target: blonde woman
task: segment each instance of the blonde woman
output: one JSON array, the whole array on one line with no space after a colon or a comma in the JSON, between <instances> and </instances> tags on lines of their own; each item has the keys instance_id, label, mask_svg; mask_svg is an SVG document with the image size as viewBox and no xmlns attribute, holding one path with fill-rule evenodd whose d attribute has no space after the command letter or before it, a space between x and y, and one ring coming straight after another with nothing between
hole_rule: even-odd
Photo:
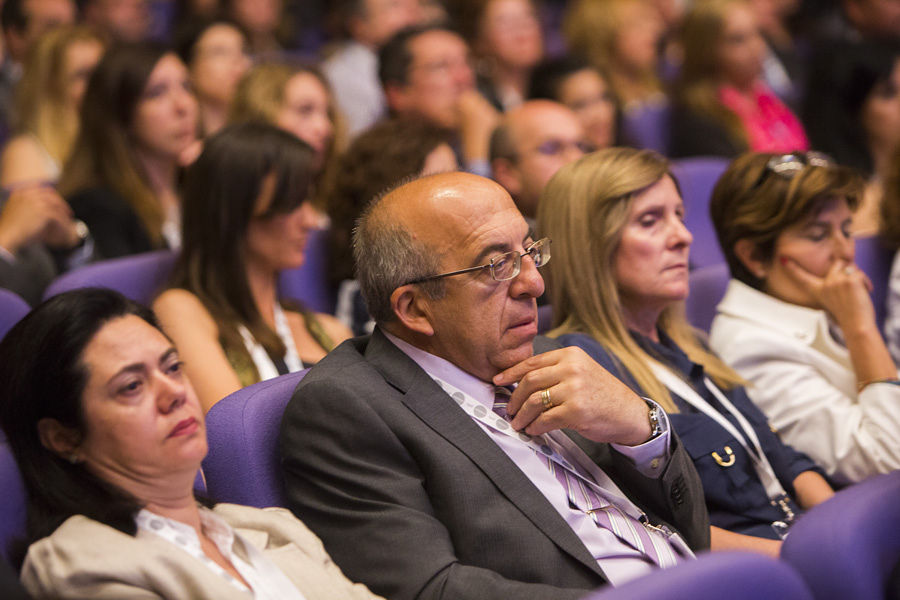
<instances>
[{"instance_id":1,"label":"blonde woman","mask_svg":"<svg viewBox=\"0 0 900 600\"><path fill-rule=\"evenodd\" d=\"M659 45L665 29L656 9L644 0L575 0L567 10L563 24L564 34L571 51L582 56L607 75L609 83L622 111L622 137L630 143L637 143L642 121L667 111L669 102L657 73Z\"/></svg>"},{"instance_id":2,"label":"blonde woman","mask_svg":"<svg viewBox=\"0 0 900 600\"><path fill-rule=\"evenodd\" d=\"M832 496L832 490L810 459L780 442L748 398L739 376L703 345L684 318L682 305L688 291L688 256L692 237L683 224L684 206L666 160L656 153L615 147L591 154L561 169L543 191L538 219L540 233L554 239L554 258L546 274L554 315L554 327L550 334L566 345L577 345L640 393L658 400L694 462L703 485L712 526L711 549L746 549L777 556L782 538L799 512Z\"/></svg>"},{"instance_id":3,"label":"blonde woman","mask_svg":"<svg viewBox=\"0 0 900 600\"><path fill-rule=\"evenodd\" d=\"M337 156L338 145L336 140L340 125L333 97L326 81L320 72L314 67L281 62L267 62L252 67L240 82L231 109L230 122L255 121L270 123L294 135L311 146L316 151L316 168L321 173L332 165Z\"/></svg>"},{"instance_id":4,"label":"blonde woman","mask_svg":"<svg viewBox=\"0 0 900 600\"><path fill-rule=\"evenodd\" d=\"M46 33L34 44L27 57L24 67L24 75L17 89L17 112L21 129L8 143L0 157L0 186L5 188L18 187L32 183L55 183L68 156L78 132L78 112L90 75L103 54L105 44L97 33L85 26L64 26Z\"/></svg>"}]
</instances>

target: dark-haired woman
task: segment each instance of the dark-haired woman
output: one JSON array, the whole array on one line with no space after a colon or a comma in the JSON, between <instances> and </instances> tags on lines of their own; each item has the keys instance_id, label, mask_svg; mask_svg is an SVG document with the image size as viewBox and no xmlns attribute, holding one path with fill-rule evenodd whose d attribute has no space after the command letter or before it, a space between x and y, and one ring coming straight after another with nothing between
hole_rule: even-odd
<instances>
[{"instance_id":1,"label":"dark-haired woman","mask_svg":"<svg viewBox=\"0 0 900 600\"><path fill-rule=\"evenodd\" d=\"M0 422L22 473L28 496L28 551L20 577L33 597L66 599L179 598L206 599L362 600L376 598L362 585L350 583L331 560L317 537L285 509L260 509L223 504L208 508L199 505L193 494L193 480L208 449L203 412L171 341L163 334L151 312L112 291L88 288L58 295L37 308L10 331L0 345Z\"/></svg>"},{"instance_id":2,"label":"dark-haired woman","mask_svg":"<svg viewBox=\"0 0 900 600\"><path fill-rule=\"evenodd\" d=\"M171 288L159 296L154 305L164 326L186 360L186 370L195 383L200 401L206 410L229 393L263 379L298 370L318 361L337 343L350 336L350 332L333 317L294 308L278 299L277 282L279 271L302 265L308 232L316 225L317 214L307 200L314 174L315 154L312 148L295 137L269 124L247 123L227 127L207 141L204 151L187 173L183 206L183 246L170 283Z\"/></svg>"},{"instance_id":3,"label":"dark-haired woman","mask_svg":"<svg viewBox=\"0 0 900 600\"><path fill-rule=\"evenodd\" d=\"M196 141L197 103L191 88L186 68L176 55L160 46L137 44L113 47L104 56L91 76L82 104L79 133L60 180L59 189L69 202L76 216L86 223L91 232L100 256L110 258L179 245L179 198L177 190L178 158Z\"/></svg>"}]
</instances>

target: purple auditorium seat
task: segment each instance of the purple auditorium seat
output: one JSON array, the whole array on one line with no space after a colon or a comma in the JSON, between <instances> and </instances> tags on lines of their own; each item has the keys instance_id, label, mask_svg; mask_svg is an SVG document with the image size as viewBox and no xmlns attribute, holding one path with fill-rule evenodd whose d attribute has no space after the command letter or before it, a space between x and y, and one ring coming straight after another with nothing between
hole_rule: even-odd
<instances>
[{"instance_id":1,"label":"purple auditorium seat","mask_svg":"<svg viewBox=\"0 0 900 600\"><path fill-rule=\"evenodd\" d=\"M174 265L176 254L169 250L162 250L93 263L61 275L49 285L44 295L45 299L69 290L87 287L102 287L112 289L141 304L149 305L166 284Z\"/></svg>"},{"instance_id":2,"label":"purple auditorium seat","mask_svg":"<svg viewBox=\"0 0 900 600\"><path fill-rule=\"evenodd\" d=\"M792 528L782 547L781 558L795 568L804 579L817 600L882 600L885 596L885 585L900 556L900 472L895 472L874 477L838 492L834 497L808 511Z\"/></svg>"},{"instance_id":3,"label":"purple auditorium seat","mask_svg":"<svg viewBox=\"0 0 900 600\"><path fill-rule=\"evenodd\" d=\"M768 557L751 553L724 552L700 555L697 560L683 563L673 568L662 570L624 584L616 588L606 588L585 597L584 600L757 600L810 600L812 597L808 588L800 577L790 566Z\"/></svg>"},{"instance_id":4,"label":"purple auditorium seat","mask_svg":"<svg viewBox=\"0 0 900 600\"><path fill-rule=\"evenodd\" d=\"M895 252L884 245L880 238L874 237L865 237L856 239L855 262L869 277L873 285L872 297L879 330L883 330L888 292L888 283L893 259Z\"/></svg>"},{"instance_id":5,"label":"purple auditorium seat","mask_svg":"<svg viewBox=\"0 0 900 600\"><path fill-rule=\"evenodd\" d=\"M28 304L20 297L14 293L8 290L0 288L0 339L2 339L11 328L29 312L30 308Z\"/></svg>"},{"instance_id":6,"label":"purple auditorium seat","mask_svg":"<svg viewBox=\"0 0 900 600\"><path fill-rule=\"evenodd\" d=\"M209 497L218 502L228 502L258 507L285 506L278 443L281 419L285 408L295 388L307 371L303 370L261 382L235 392L213 405L206 417L209 452L202 465Z\"/></svg>"},{"instance_id":7,"label":"purple auditorium seat","mask_svg":"<svg viewBox=\"0 0 900 600\"><path fill-rule=\"evenodd\" d=\"M25 509L26 497L23 483L21 477L10 448L4 436L0 432L0 491L0 535L0 555L4 559L11 562L11 543L25 536Z\"/></svg>"},{"instance_id":8,"label":"purple auditorium seat","mask_svg":"<svg viewBox=\"0 0 900 600\"><path fill-rule=\"evenodd\" d=\"M333 314L335 309L336 301L336 291L330 287L328 272L328 230L314 230L310 232L305 251L305 260L303 265L296 269L286 270L281 273L279 286L282 297L298 300L314 311Z\"/></svg>"},{"instance_id":9,"label":"purple auditorium seat","mask_svg":"<svg viewBox=\"0 0 900 600\"><path fill-rule=\"evenodd\" d=\"M709 205L713 189L718 179L728 166L730 160L716 157L702 157L672 161L672 171L679 183L685 207L685 224L694 237L690 253L690 263L693 268L724 262L724 258L719 247L718 240L709 213Z\"/></svg>"},{"instance_id":10,"label":"purple auditorium seat","mask_svg":"<svg viewBox=\"0 0 900 600\"><path fill-rule=\"evenodd\" d=\"M654 150L663 154L667 154L668 146L670 107L666 104L648 105L622 115L621 136L623 144L637 148Z\"/></svg>"},{"instance_id":11,"label":"purple auditorium seat","mask_svg":"<svg viewBox=\"0 0 900 600\"><path fill-rule=\"evenodd\" d=\"M730 277L730 272L726 263L719 263L695 269L689 273L689 295L686 301L686 316L691 325L708 333L716 313L716 307L724 296Z\"/></svg>"}]
</instances>

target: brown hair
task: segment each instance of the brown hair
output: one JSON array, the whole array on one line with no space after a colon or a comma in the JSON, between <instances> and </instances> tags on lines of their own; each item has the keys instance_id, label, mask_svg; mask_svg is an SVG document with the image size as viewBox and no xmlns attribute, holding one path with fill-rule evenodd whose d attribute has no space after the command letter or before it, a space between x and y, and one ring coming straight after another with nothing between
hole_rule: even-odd
<instances>
[{"instance_id":1,"label":"brown hair","mask_svg":"<svg viewBox=\"0 0 900 600\"><path fill-rule=\"evenodd\" d=\"M326 183L325 199L331 223L329 234L329 273L334 285L353 277L353 258L351 244L352 230L364 207L378 195L406 178L421 173L429 153L442 144L450 144L449 132L418 119L400 118L379 123L357 137L340 159L332 175Z\"/></svg>"},{"instance_id":2,"label":"brown hair","mask_svg":"<svg viewBox=\"0 0 900 600\"><path fill-rule=\"evenodd\" d=\"M739 240L746 239L752 242L762 261L773 260L776 241L784 230L813 216L832 198L844 198L851 210L856 210L864 190L864 181L852 168L835 165L827 166L807 166L789 179L769 170L766 163L778 155L765 153L745 153L734 160L716 184L711 199L710 212L720 245L729 267L732 277L757 289L761 289L763 281L752 273L736 255L735 246Z\"/></svg>"},{"instance_id":3,"label":"brown hair","mask_svg":"<svg viewBox=\"0 0 900 600\"><path fill-rule=\"evenodd\" d=\"M719 101L717 84L719 69L718 48L722 40L725 16L732 7L746 4L746 0L698 0L687 13L681 31L681 41L684 52L684 58L675 92L679 103L693 112L711 118L720 124L738 146L746 148L748 144L746 132L738 116Z\"/></svg>"},{"instance_id":4,"label":"brown hair","mask_svg":"<svg viewBox=\"0 0 900 600\"><path fill-rule=\"evenodd\" d=\"M131 130L132 121L150 75L160 60L170 52L164 46L146 43L133 44L119 44L106 52L91 77L81 107L79 132L70 156L64 167L59 184L60 193L66 196L90 187L106 186L130 204L141 220L151 240L158 244L162 241L162 225L165 219L162 206L152 189L146 175L135 154Z\"/></svg>"},{"instance_id":5,"label":"brown hair","mask_svg":"<svg viewBox=\"0 0 900 600\"><path fill-rule=\"evenodd\" d=\"M649 367L654 359L632 337L626 324L613 265L634 198L665 177L673 178L667 159L652 151L627 148L608 148L586 156L561 168L546 186L539 203L538 228L540 235L553 238L553 258L543 270L553 308L554 329L550 333L551 337L574 332L586 333L602 344L634 379L643 392L658 401L665 410L678 412L668 391ZM657 325L695 362L701 364L720 387L731 388L743 380L698 341L698 333L687 323L682 302L665 308Z\"/></svg>"}]
</instances>

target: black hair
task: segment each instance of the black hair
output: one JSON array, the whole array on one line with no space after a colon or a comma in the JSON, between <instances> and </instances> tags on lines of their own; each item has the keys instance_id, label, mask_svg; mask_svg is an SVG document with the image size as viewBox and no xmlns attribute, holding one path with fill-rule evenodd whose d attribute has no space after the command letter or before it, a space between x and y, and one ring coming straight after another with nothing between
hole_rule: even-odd
<instances>
[{"instance_id":1,"label":"black hair","mask_svg":"<svg viewBox=\"0 0 900 600\"><path fill-rule=\"evenodd\" d=\"M224 344L243 344L236 327L243 324L273 357L282 357L285 351L283 343L264 321L252 296L246 274L246 239L248 227L254 218L264 218L289 213L308 200L315 173L315 151L295 136L269 124L256 122L231 124L208 139L200 156L187 172L182 200L182 248L170 281L170 286L189 290L197 296L217 321ZM262 215L257 214L257 203L263 181L270 173L275 175L275 188L271 203Z\"/></svg>"},{"instance_id":2,"label":"black hair","mask_svg":"<svg viewBox=\"0 0 900 600\"><path fill-rule=\"evenodd\" d=\"M408 84L408 71L413 59L409 46L412 40L426 33L434 31L441 31L458 35L452 28L442 24L426 24L406 27L396 33L380 48L378 56L379 60L378 73L382 86L390 84L402 86Z\"/></svg>"},{"instance_id":3,"label":"black hair","mask_svg":"<svg viewBox=\"0 0 900 600\"><path fill-rule=\"evenodd\" d=\"M49 535L70 516L80 514L131 535L136 533L134 518L141 507L137 499L95 475L82 464L72 464L43 445L38 432L38 421L48 417L79 432L85 431L82 397L89 375L82 358L85 348L108 321L128 315L135 315L159 330L159 324L150 310L109 289L85 288L64 293L43 302L12 328L0 343L0 422L22 475L27 495L27 543L32 542ZM15 551L23 554L25 545Z\"/></svg>"},{"instance_id":4,"label":"black hair","mask_svg":"<svg viewBox=\"0 0 900 600\"><path fill-rule=\"evenodd\" d=\"M838 163L856 168L867 174L871 174L874 167L865 132L861 124L861 117L864 104L876 87L889 81L895 64L900 55L900 45L896 42L884 40L870 40L863 42L837 44L828 49L814 63L810 74L803 112L805 125L813 148L830 154Z\"/></svg>"},{"instance_id":5,"label":"black hair","mask_svg":"<svg viewBox=\"0 0 900 600\"><path fill-rule=\"evenodd\" d=\"M560 87L568 77L585 69L595 68L586 60L578 56L567 55L546 60L536 65L532 72L528 94L528 99L547 99L555 101L560 101Z\"/></svg>"},{"instance_id":6,"label":"black hair","mask_svg":"<svg viewBox=\"0 0 900 600\"><path fill-rule=\"evenodd\" d=\"M232 19L225 17L215 17L211 18L195 17L185 21L177 28L173 37L173 50L186 65L190 65L195 56L196 48L198 42L208 30L217 25L223 25L231 27L240 32L246 44L248 40L248 36L244 27Z\"/></svg>"},{"instance_id":7,"label":"black hair","mask_svg":"<svg viewBox=\"0 0 900 600\"><path fill-rule=\"evenodd\" d=\"M2 4L2 9L0 9L0 25L4 31L9 30L13 30L21 32L25 31L28 25L28 16L24 9L25 0L5 0Z\"/></svg>"}]
</instances>

